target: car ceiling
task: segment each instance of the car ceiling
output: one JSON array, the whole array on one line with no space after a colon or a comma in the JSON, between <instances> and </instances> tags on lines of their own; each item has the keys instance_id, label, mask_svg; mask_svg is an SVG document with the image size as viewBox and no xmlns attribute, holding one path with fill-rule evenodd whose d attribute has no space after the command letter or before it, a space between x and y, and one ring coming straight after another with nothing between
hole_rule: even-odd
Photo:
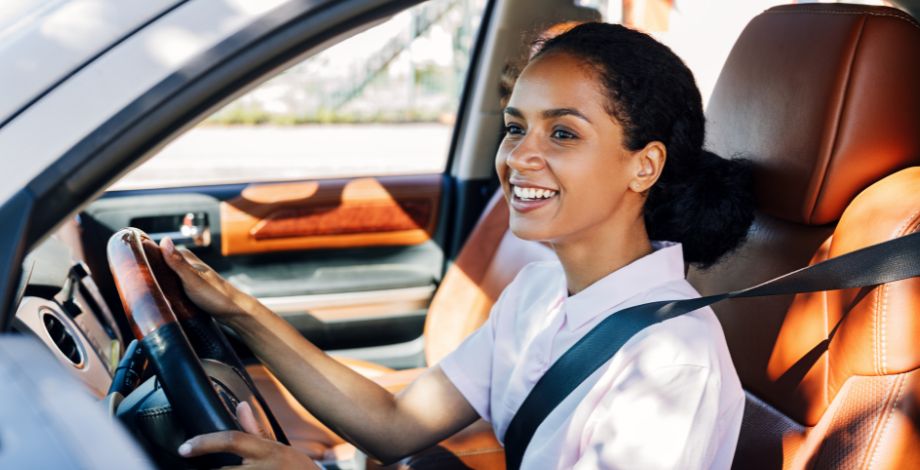
<instances>
[{"instance_id":1,"label":"car ceiling","mask_svg":"<svg viewBox=\"0 0 920 470\"><path fill-rule=\"evenodd\" d=\"M45 2L7 10L0 14L0 61L5 67L2 82L4 93L0 95L0 127L11 120L15 115L57 84L146 24L181 4L186 0L160 0L128 1L134 4L127 8L123 2L107 2L96 0L73 0L62 2Z\"/></svg>"}]
</instances>

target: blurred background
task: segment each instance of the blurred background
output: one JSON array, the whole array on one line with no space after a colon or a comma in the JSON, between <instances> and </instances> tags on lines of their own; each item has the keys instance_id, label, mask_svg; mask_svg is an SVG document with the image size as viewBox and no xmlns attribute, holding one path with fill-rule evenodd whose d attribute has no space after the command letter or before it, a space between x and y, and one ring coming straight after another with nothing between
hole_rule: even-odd
<instances>
[{"instance_id":1,"label":"blurred background","mask_svg":"<svg viewBox=\"0 0 920 470\"><path fill-rule=\"evenodd\" d=\"M438 173L444 171L456 113L473 46L486 0L432 0L405 11L297 64L236 99L175 140L115 184L109 190L372 175ZM705 104L731 47L748 20L769 7L790 1L758 0L578 0L578 4L599 10L605 22L620 23L648 32L672 48L693 70ZM885 1L849 2L885 5Z\"/></svg>"}]
</instances>

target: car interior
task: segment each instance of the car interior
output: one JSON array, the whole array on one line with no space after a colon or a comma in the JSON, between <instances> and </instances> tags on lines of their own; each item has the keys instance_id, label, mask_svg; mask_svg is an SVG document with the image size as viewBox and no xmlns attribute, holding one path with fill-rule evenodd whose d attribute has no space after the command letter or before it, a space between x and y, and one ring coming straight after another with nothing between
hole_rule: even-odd
<instances>
[{"instance_id":1,"label":"car interior","mask_svg":"<svg viewBox=\"0 0 920 470\"><path fill-rule=\"evenodd\" d=\"M485 2L443 174L369 176L109 191L80 202L26 256L13 330L36 335L93 395L101 400L111 391L113 371L139 329L132 325L125 273L116 269L111 246L127 226L143 230L152 242L168 235L188 247L235 285L254 295L340 361L396 393L454 349L485 320L501 291L526 264L555 256L546 245L517 239L508 228L508 209L494 176L493 159L502 123L500 86L509 58L528 53L519 38L561 22L598 20L599 12L578 2L509 0ZM744 244L709 269L687 268L687 278L703 296L748 287L809 265L920 230L920 26L909 7L808 3L772 7L752 19L735 42L706 105L707 148L724 157L750 159L755 174L756 218ZM744 418L735 456L735 468L917 468L920 464L920 320L920 278L865 288L732 300L714 305L746 394ZM248 376L247 383L213 392L225 404L248 396L267 407L272 428L295 448L325 453L328 468L504 468L504 453L488 422L480 421L428 450L387 465L370 459L316 420L228 329L222 331ZM120 404L107 400L156 465L184 464L167 448L183 440L188 430L144 421L136 414L168 403L142 404L156 389L149 370L139 372ZM277 68L247 80L210 107L169 126L169 140L219 106L281 71ZM155 152L148 150L108 177L109 183ZM353 26L351 35L382 18L370 18ZM162 269L152 274L165 286Z\"/></svg>"}]
</instances>

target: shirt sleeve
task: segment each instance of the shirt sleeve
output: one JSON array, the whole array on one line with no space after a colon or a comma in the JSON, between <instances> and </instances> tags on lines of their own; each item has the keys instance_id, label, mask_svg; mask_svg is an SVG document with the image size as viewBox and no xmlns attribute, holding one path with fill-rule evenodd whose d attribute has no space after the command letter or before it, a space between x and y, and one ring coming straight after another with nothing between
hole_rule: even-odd
<instances>
[{"instance_id":1,"label":"shirt sleeve","mask_svg":"<svg viewBox=\"0 0 920 470\"><path fill-rule=\"evenodd\" d=\"M637 367L607 393L600 407L591 414L582 439L582 454L575 465L575 469L609 469L632 468L655 469L708 469L712 467L714 457L723 436L718 417L718 404L720 387L719 378L713 375L710 368L698 365L675 365L644 373Z\"/></svg>"},{"instance_id":2,"label":"shirt sleeve","mask_svg":"<svg viewBox=\"0 0 920 470\"><path fill-rule=\"evenodd\" d=\"M440 368L484 421L491 422L491 406L492 360L495 342L495 318L504 303L505 293L504 291L492 308L488 319L475 331L462 342L460 346L445 357L439 363Z\"/></svg>"}]
</instances>

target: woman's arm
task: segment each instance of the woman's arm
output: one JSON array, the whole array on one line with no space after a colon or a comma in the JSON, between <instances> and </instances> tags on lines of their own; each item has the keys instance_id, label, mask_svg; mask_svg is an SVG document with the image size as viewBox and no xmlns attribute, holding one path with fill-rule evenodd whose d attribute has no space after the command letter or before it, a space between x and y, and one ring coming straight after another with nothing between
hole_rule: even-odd
<instances>
[{"instance_id":1,"label":"woman's arm","mask_svg":"<svg viewBox=\"0 0 920 470\"><path fill-rule=\"evenodd\" d=\"M371 456L389 462L432 445L475 421L479 416L439 367L432 367L401 392L395 396L377 384L331 358L304 338L298 331L251 296L239 291L187 250L177 250L170 241L164 241L162 248L167 263L181 278L186 291L195 303L235 330L243 340L306 408L325 424Z\"/></svg>"},{"instance_id":2,"label":"woman's arm","mask_svg":"<svg viewBox=\"0 0 920 470\"><path fill-rule=\"evenodd\" d=\"M307 340L287 322L260 304L252 306L252 315L243 317L231 326L301 403L323 423L370 455L386 462L394 460L432 445L475 421L479 416L438 366L432 367L396 396L377 384L330 357Z\"/></svg>"}]
</instances>

